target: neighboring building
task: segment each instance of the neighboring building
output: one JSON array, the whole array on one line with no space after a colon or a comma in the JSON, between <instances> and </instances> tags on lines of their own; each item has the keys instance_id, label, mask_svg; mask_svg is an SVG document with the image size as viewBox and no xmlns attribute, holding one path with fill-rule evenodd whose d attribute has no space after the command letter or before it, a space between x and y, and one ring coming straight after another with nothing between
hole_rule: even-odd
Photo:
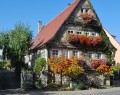
<instances>
[{"instance_id":1,"label":"neighboring building","mask_svg":"<svg viewBox=\"0 0 120 95\"><path fill-rule=\"evenodd\" d=\"M119 42L117 42L116 38L115 40L116 36L111 35L105 28L103 28L106 34L109 38L109 40L110 40L112 44L117 50L115 53L115 55L114 59L117 64L120 64L120 46Z\"/></svg>"},{"instance_id":2,"label":"neighboring building","mask_svg":"<svg viewBox=\"0 0 120 95\"><path fill-rule=\"evenodd\" d=\"M69 58L73 56L80 58L84 58L86 62L87 65L90 65L89 61L88 61L90 58L98 60L102 60L113 61L114 59L115 50L116 50L112 44L111 43L108 36L107 37L106 32L102 27L102 25L93 8L89 0L75 0L75 2L71 4L62 12L50 22L41 29L40 30L37 36L34 38L33 43L32 49L33 53L33 59L35 60L36 58L43 57L47 60L52 56L57 57L62 55L66 57L67 58ZM79 44L76 40L77 38L77 37L77 35L81 36L81 39ZM70 38L70 35L75 35L74 38ZM85 36L86 38L86 40L82 41L84 38ZM40 23L39 21L39 25L41 25Z\"/></svg>"}]
</instances>

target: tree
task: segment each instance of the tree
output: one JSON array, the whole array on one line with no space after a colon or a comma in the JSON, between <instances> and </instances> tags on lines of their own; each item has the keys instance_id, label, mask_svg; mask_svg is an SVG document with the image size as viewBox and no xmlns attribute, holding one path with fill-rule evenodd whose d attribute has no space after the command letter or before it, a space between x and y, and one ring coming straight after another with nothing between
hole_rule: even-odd
<instances>
[{"instance_id":1,"label":"tree","mask_svg":"<svg viewBox=\"0 0 120 95\"><path fill-rule=\"evenodd\" d=\"M5 59L9 54L9 49L10 51L9 44L9 37L10 31L4 31L0 32L0 45L2 49L4 46L3 53L3 59Z\"/></svg>"},{"instance_id":2,"label":"tree","mask_svg":"<svg viewBox=\"0 0 120 95\"><path fill-rule=\"evenodd\" d=\"M63 57L60 57L56 58L52 57L48 60L48 64L51 70L54 74L60 74L61 80L61 86L62 84L62 75L66 76L70 78L74 78L78 76L79 75L84 72L84 70L82 66L83 62L83 59L74 57L67 59Z\"/></svg>"},{"instance_id":3,"label":"tree","mask_svg":"<svg viewBox=\"0 0 120 95\"><path fill-rule=\"evenodd\" d=\"M34 72L38 74L40 78L40 74L44 67L45 69L46 65L46 60L43 58L38 58L37 60L36 58L34 69L33 67Z\"/></svg>"},{"instance_id":4,"label":"tree","mask_svg":"<svg viewBox=\"0 0 120 95\"><path fill-rule=\"evenodd\" d=\"M15 69L15 70L18 77L20 78L21 68L22 67L24 66L24 60L23 60L25 55L29 53L29 51L31 44L32 37L32 33L29 26L27 26L21 23L19 23L15 25L15 29L12 30L7 32L6 31L2 31L0 34L0 39L1 37L0 42L3 47L4 47L3 50L3 56L5 57L9 57L11 61L13 67L14 65Z\"/></svg>"}]
</instances>

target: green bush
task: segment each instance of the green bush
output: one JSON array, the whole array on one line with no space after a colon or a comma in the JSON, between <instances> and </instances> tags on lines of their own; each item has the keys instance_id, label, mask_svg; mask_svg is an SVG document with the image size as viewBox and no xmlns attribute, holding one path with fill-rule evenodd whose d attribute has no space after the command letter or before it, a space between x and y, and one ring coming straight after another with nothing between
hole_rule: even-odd
<instances>
[{"instance_id":1,"label":"green bush","mask_svg":"<svg viewBox=\"0 0 120 95\"><path fill-rule=\"evenodd\" d=\"M11 62L6 62L4 65L5 68L10 67L12 66Z\"/></svg>"},{"instance_id":2,"label":"green bush","mask_svg":"<svg viewBox=\"0 0 120 95\"><path fill-rule=\"evenodd\" d=\"M36 74L40 75L40 73L45 66L46 68L46 60L43 58L39 58L37 59L36 59L34 68L33 69Z\"/></svg>"},{"instance_id":3,"label":"green bush","mask_svg":"<svg viewBox=\"0 0 120 95\"><path fill-rule=\"evenodd\" d=\"M85 90L86 88L84 83L82 82L81 82L77 85L77 89L81 90Z\"/></svg>"},{"instance_id":4,"label":"green bush","mask_svg":"<svg viewBox=\"0 0 120 95\"><path fill-rule=\"evenodd\" d=\"M0 67L5 67L3 66L7 63L6 62L0 61Z\"/></svg>"}]
</instances>

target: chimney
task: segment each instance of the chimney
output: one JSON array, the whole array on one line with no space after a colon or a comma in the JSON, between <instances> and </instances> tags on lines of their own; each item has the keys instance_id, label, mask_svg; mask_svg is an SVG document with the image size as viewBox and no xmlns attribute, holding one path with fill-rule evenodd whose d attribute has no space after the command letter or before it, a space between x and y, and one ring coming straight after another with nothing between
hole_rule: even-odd
<instances>
[{"instance_id":1,"label":"chimney","mask_svg":"<svg viewBox=\"0 0 120 95\"><path fill-rule=\"evenodd\" d=\"M42 21L38 21L38 33L41 31L42 27Z\"/></svg>"}]
</instances>

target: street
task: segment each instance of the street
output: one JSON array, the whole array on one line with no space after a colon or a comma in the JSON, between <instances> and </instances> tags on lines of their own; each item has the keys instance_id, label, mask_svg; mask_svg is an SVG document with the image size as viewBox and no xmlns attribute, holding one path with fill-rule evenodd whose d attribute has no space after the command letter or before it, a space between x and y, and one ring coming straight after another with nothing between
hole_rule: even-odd
<instances>
[{"instance_id":1,"label":"street","mask_svg":"<svg viewBox=\"0 0 120 95\"><path fill-rule=\"evenodd\" d=\"M0 91L0 95L120 95L120 87L115 88L103 89L98 89L88 90L74 91L37 91L39 90L35 91L22 91L18 89L12 90L10 90Z\"/></svg>"}]
</instances>

